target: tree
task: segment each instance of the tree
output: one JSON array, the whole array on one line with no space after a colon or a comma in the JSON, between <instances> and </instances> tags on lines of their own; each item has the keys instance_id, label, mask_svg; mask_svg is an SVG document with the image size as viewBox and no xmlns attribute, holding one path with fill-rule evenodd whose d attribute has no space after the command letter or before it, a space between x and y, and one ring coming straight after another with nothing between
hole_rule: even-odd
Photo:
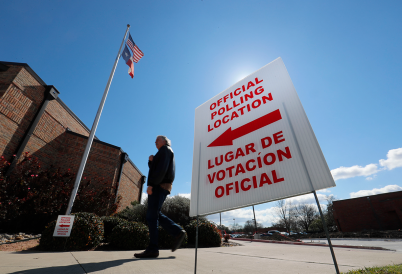
<instances>
[{"instance_id":1,"label":"tree","mask_svg":"<svg viewBox=\"0 0 402 274\"><path fill-rule=\"evenodd\" d=\"M317 210L313 205L309 204L300 204L296 206L297 214L297 223L299 227L306 231L308 231L309 228L312 222L316 219L318 215L318 211Z\"/></svg>"},{"instance_id":2,"label":"tree","mask_svg":"<svg viewBox=\"0 0 402 274\"><path fill-rule=\"evenodd\" d=\"M231 232L229 228L230 227L228 227L224 225L217 225L217 228L222 231L226 231L224 232L229 233Z\"/></svg>"},{"instance_id":3,"label":"tree","mask_svg":"<svg viewBox=\"0 0 402 274\"><path fill-rule=\"evenodd\" d=\"M329 231L336 231L337 229L334 218L333 213L333 202L336 198L332 195L328 195L330 196L326 196L327 205L325 209L326 210L322 210L323 212L325 223L328 230ZM318 213L317 216L314 220L309 226L309 230L316 231L324 231L324 229L321 217Z\"/></svg>"},{"instance_id":4,"label":"tree","mask_svg":"<svg viewBox=\"0 0 402 274\"><path fill-rule=\"evenodd\" d=\"M62 215L66 211L71 193L74 186L75 174L70 170L55 166L44 168L38 159L25 152L21 160L9 176L5 177L5 172L11 163L2 156L0 158L0 228L12 231L20 231L28 229L31 231L42 231L47 223L56 219L58 215ZM118 206L119 196L116 200L116 187L111 187L111 183L101 178L88 178L84 177L81 181L75 200L72 212L87 212L94 213L100 216L107 216L115 213Z\"/></svg>"},{"instance_id":5,"label":"tree","mask_svg":"<svg viewBox=\"0 0 402 274\"><path fill-rule=\"evenodd\" d=\"M279 222L278 223L284 226L288 232L292 231L292 228L295 227L296 213L297 213L295 208L292 204L290 200L280 200L275 204L277 204L277 208L275 209L276 213L279 218Z\"/></svg>"},{"instance_id":6,"label":"tree","mask_svg":"<svg viewBox=\"0 0 402 274\"><path fill-rule=\"evenodd\" d=\"M245 222L243 229L244 232L248 234L249 233L254 233L256 230L255 224L254 220L249 220ZM259 223L257 221L257 229L262 228L264 227Z\"/></svg>"},{"instance_id":7,"label":"tree","mask_svg":"<svg viewBox=\"0 0 402 274\"><path fill-rule=\"evenodd\" d=\"M327 207L325 211L325 219L327 227L329 231L337 231L337 228L334 217L333 204L334 199L335 201L335 197L332 195L330 195L326 197L327 203Z\"/></svg>"}]
</instances>

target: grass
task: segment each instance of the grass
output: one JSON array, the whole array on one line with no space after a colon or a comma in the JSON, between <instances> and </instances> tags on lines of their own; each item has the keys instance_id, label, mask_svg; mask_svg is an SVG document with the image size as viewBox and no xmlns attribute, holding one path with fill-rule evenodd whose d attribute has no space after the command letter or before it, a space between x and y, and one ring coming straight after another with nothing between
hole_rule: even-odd
<instances>
[{"instance_id":1,"label":"grass","mask_svg":"<svg viewBox=\"0 0 402 274\"><path fill-rule=\"evenodd\" d=\"M352 270L347 272L344 272L344 274L401 274L402 272L402 264L397 264L399 265L391 265L380 267L373 267L356 270Z\"/></svg>"}]
</instances>

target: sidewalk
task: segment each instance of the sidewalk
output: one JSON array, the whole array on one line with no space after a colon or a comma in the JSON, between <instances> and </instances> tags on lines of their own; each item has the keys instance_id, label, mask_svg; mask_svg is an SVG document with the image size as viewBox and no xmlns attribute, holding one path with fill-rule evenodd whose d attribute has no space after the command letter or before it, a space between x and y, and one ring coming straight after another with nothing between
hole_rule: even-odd
<instances>
[{"instance_id":1,"label":"sidewalk","mask_svg":"<svg viewBox=\"0 0 402 274\"><path fill-rule=\"evenodd\" d=\"M92 251L47 253L49 252L0 252L0 273L38 274L93 273L194 273L194 249L180 249L173 253L168 250L161 250L159 259L137 259L132 256L135 251ZM326 273L335 273L331 255L328 247L288 245L269 243L237 241L244 246L232 247L208 248L198 249L197 273L293 273L319 274ZM346 271L359 268L378 265L402 264L402 252L339 248L334 248L340 271Z\"/></svg>"}]
</instances>

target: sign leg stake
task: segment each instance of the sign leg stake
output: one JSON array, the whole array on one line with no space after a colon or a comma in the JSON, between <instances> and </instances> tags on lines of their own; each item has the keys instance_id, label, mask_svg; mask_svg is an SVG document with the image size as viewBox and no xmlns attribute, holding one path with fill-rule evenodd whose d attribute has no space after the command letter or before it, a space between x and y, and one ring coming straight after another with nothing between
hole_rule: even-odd
<instances>
[{"instance_id":1,"label":"sign leg stake","mask_svg":"<svg viewBox=\"0 0 402 274\"><path fill-rule=\"evenodd\" d=\"M196 234L195 251L195 261L194 274L196 274L197 268L197 258L198 240L198 236L199 218L198 210L199 206L199 191L200 177L200 173L201 155L201 143L200 141L199 152L199 158L198 175L198 182L197 199L197 219Z\"/></svg>"},{"instance_id":2,"label":"sign leg stake","mask_svg":"<svg viewBox=\"0 0 402 274\"><path fill-rule=\"evenodd\" d=\"M69 237L66 237L66 240L64 246L63 251L66 251L66 244Z\"/></svg>"},{"instance_id":3,"label":"sign leg stake","mask_svg":"<svg viewBox=\"0 0 402 274\"><path fill-rule=\"evenodd\" d=\"M321 218L328 242L333 260L336 271L337 274L339 274L340 273L338 267L337 261L335 255L330 237L329 236L328 230L326 224L324 216L322 212L318 198L315 190L314 189L313 193L319 210Z\"/></svg>"},{"instance_id":4,"label":"sign leg stake","mask_svg":"<svg viewBox=\"0 0 402 274\"><path fill-rule=\"evenodd\" d=\"M197 257L198 241L198 235L199 221L199 217L197 214L197 219L196 234L195 250L195 263L194 274L196 274L197 268Z\"/></svg>"},{"instance_id":5,"label":"sign leg stake","mask_svg":"<svg viewBox=\"0 0 402 274\"><path fill-rule=\"evenodd\" d=\"M291 122L288 115L285 103L283 103L284 111L286 116L286 120L288 121L291 131L295 141L298 152L299 153L301 157L301 161L303 164L304 169L306 173L308 180L309 181L318 207L326 234L330 249L334 264L336 271L337 274L340 274L339 270L335 255L333 249L331 241L328 232L325 221L316 192L312 183L311 178L305 163L304 158L302 153L296 136Z\"/></svg>"}]
</instances>

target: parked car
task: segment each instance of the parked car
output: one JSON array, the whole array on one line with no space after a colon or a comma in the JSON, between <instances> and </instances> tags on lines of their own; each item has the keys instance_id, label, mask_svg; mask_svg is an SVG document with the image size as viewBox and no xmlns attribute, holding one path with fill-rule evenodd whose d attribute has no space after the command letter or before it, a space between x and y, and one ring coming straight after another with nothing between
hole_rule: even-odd
<instances>
[{"instance_id":1,"label":"parked car","mask_svg":"<svg viewBox=\"0 0 402 274\"><path fill-rule=\"evenodd\" d=\"M287 236L289 236L289 233L287 232L280 232L280 234Z\"/></svg>"},{"instance_id":2,"label":"parked car","mask_svg":"<svg viewBox=\"0 0 402 274\"><path fill-rule=\"evenodd\" d=\"M264 233L259 235L262 237L265 236L269 236L273 235L269 233Z\"/></svg>"},{"instance_id":3,"label":"parked car","mask_svg":"<svg viewBox=\"0 0 402 274\"><path fill-rule=\"evenodd\" d=\"M282 233L280 231L276 230L271 230L266 233L268 233L272 235L278 233Z\"/></svg>"}]
</instances>

